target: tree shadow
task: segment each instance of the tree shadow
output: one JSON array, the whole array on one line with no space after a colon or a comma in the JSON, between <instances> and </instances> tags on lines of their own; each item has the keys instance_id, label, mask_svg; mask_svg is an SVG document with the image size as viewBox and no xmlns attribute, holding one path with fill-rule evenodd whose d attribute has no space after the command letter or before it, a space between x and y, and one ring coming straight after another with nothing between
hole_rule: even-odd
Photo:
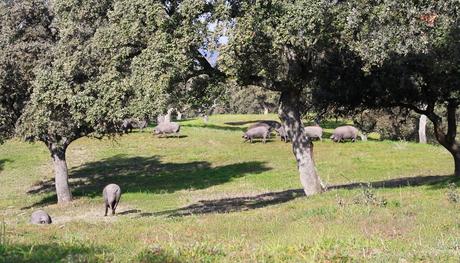
<instances>
[{"instance_id":1,"label":"tree shadow","mask_svg":"<svg viewBox=\"0 0 460 263\"><path fill-rule=\"evenodd\" d=\"M264 193L256 196L227 198L212 200L201 200L194 204L181 208L153 213L143 212L139 213L139 217L155 216L178 217L193 215L216 213L227 213L251 210L288 202L294 199L305 196L303 189L292 189L284 191ZM341 189L355 189L364 187L369 185L373 188L393 188L428 185L433 189L445 188L450 182L460 182L459 177L451 176L423 176L399 178L372 182L360 182L344 184L332 185L327 188L327 191Z\"/></svg>"},{"instance_id":2,"label":"tree shadow","mask_svg":"<svg viewBox=\"0 0 460 263\"><path fill-rule=\"evenodd\" d=\"M178 136L170 134L168 134L163 136L157 135L153 135L156 137L154 138L162 139L177 138L177 139L186 138L189 136L185 135L180 135Z\"/></svg>"},{"instance_id":3,"label":"tree shadow","mask_svg":"<svg viewBox=\"0 0 460 263\"><path fill-rule=\"evenodd\" d=\"M105 249L98 247L80 244L65 245L57 244L37 245L33 245L11 244L8 243L4 244L0 244L0 262L35 262L39 263L58 262L96 262L100 260L100 256L96 256L99 254L104 253Z\"/></svg>"},{"instance_id":4,"label":"tree shadow","mask_svg":"<svg viewBox=\"0 0 460 263\"><path fill-rule=\"evenodd\" d=\"M0 159L0 170L1 172L4 168L4 166L7 162L8 163L14 162L12 160L8 159Z\"/></svg>"},{"instance_id":5,"label":"tree shadow","mask_svg":"<svg viewBox=\"0 0 460 263\"><path fill-rule=\"evenodd\" d=\"M120 185L123 193L134 192L163 193L171 193L179 190L188 189L203 189L215 185L225 183L233 179L245 176L249 174L257 174L270 170L263 162L244 162L214 167L208 162L199 161L184 163L162 163L159 156L143 157L129 157L125 155L118 155L95 162L91 162L75 168L70 171L70 186L72 190L72 194L76 197L86 196L91 197L101 196L103 187L111 182ZM48 180L40 183L29 189L28 194L46 193L54 191L54 180ZM56 199L55 195L46 197L37 203L34 204L30 207L48 204Z\"/></svg>"},{"instance_id":6,"label":"tree shadow","mask_svg":"<svg viewBox=\"0 0 460 263\"><path fill-rule=\"evenodd\" d=\"M460 178L452 175L439 175L435 176L423 176L407 177L397 178L379 181L369 182L361 182L342 184L329 186L327 190L340 189L354 189L363 187L368 185L373 188L395 188L404 187L421 186L425 185L430 186L430 189L438 189L445 188L450 183L456 183L460 182Z\"/></svg>"},{"instance_id":7,"label":"tree shadow","mask_svg":"<svg viewBox=\"0 0 460 263\"><path fill-rule=\"evenodd\" d=\"M198 128L213 129L220 130L235 131L239 131L243 132L247 130L246 129L245 127L236 127L224 126L212 124L184 124L181 126L186 127L193 127Z\"/></svg>"}]
</instances>

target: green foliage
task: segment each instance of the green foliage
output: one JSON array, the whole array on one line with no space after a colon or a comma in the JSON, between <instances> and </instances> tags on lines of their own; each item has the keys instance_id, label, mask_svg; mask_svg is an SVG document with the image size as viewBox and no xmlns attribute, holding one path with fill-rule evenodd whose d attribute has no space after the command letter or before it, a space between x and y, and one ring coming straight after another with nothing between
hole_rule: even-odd
<instances>
[{"instance_id":1,"label":"green foliage","mask_svg":"<svg viewBox=\"0 0 460 263\"><path fill-rule=\"evenodd\" d=\"M224 109L226 113L241 113L256 114L263 113L266 109L268 112L275 113L277 110L277 105L279 97L278 93L256 86L241 87L236 84L227 84L226 96Z\"/></svg>"},{"instance_id":2,"label":"green foliage","mask_svg":"<svg viewBox=\"0 0 460 263\"><path fill-rule=\"evenodd\" d=\"M300 1L272 1L268 4L264 1L241 2L240 11L235 24L228 30L229 44L221 47L222 57L221 66L229 74L235 76L240 83L257 85L272 89L279 89L293 87L297 89L306 87L315 75L314 69L325 57L325 51L331 43L329 37L331 16L328 1L319 1L304 0Z\"/></svg>"},{"instance_id":3,"label":"green foliage","mask_svg":"<svg viewBox=\"0 0 460 263\"><path fill-rule=\"evenodd\" d=\"M336 66L324 65L324 71L321 80L321 89L316 91L317 100L329 106L334 105L340 111L344 106L352 109L361 108L384 108L399 106L421 111L428 106L429 111L450 101L458 101L460 97L458 86L460 82L459 75L460 55L458 26L460 19L456 11L459 7L458 1L403 1L386 0L372 3L357 0L346 4L339 4L336 9L337 17L337 29L340 34L340 45L343 49L332 62Z\"/></svg>"},{"instance_id":4,"label":"green foliage","mask_svg":"<svg viewBox=\"0 0 460 263\"><path fill-rule=\"evenodd\" d=\"M36 65L47 64L50 60L50 49L55 40L55 34L54 30L51 26L52 14L49 12L47 3L43 1L17 0L19 1L4 1L0 2L0 49L0 144L4 139L13 136L16 121L20 116L25 105L29 98L31 90L31 84L35 77L34 69Z\"/></svg>"},{"instance_id":5,"label":"green foliage","mask_svg":"<svg viewBox=\"0 0 460 263\"><path fill-rule=\"evenodd\" d=\"M40 140L64 146L83 136L101 137L119 132L121 119L128 117L153 119L157 115L164 112L167 106L173 104L188 104L206 106L221 92L217 83L221 80L199 49L207 50L213 48L213 42L208 33L208 24L213 19L211 15L212 5L203 1L192 0L186 1L86 1L61 0L50 5L42 1L15 1L2 3L0 11L9 19L2 20L2 34L0 49L3 55L0 87L4 89L1 110L2 133L9 135L19 117L16 133L29 140ZM186 85L196 76L205 76L203 82L196 85ZM13 107L16 114L11 118L7 118L8 107Z\"/></svg>"}]
</instances>

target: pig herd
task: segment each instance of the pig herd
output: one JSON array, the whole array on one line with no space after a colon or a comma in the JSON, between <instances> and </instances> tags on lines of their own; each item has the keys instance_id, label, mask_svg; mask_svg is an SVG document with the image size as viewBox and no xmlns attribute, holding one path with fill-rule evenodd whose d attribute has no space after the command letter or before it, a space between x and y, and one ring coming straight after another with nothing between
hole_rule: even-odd
<instances>
[{"instance_id":1,"label":"pig herd","mask_svg":"<svg viewBox=\"0 0 460 263\"><path fill-rule=\"evenodd\" d=\"M244 142L250 141L252 143L256 139L261 139L263 143L266 143L266 140L270 138L272 131L275 131L278 136L280 136L281 141L288 142L291 140L289 135L281 123L274 121L261 121L256 123L249 126L247 130L243 135ZM341 126L336 128L330 138L333 142L343 142L347 140L352 140L350 141L355 142L359 132L355 127L346 125L348 126ZM308 126L304 127L304 133L308 138L313 139L318 139L322 141L323 130L320 126L316 125L317 126Z\"/></svg>"},{"instance_id":2,"label":"pig herd","mask_svg":"<svg viewBox=\"0 0 460 263\"><path fill-rule=\"evenodd\" d=\"M290 137L281 123L267 120L268 121L260 121L249 126L247 130L243 135L244 142L248 141L252 143L255 139L261 139L264 144L274 130L281 139L281 141L288 142L290 141ZM121 188L115 184L110 184L105 186L102 193L104 203L105 213L104 215L107 216L109 208L113 216L121 198ZM336 128L330 138L335 142L343 142L346 140L350 140L354 143L359 134L359 130L352 126L341 126ZM170 134L179 136L180 128L180 124L173 122L160 122L153 130L153 134L161 136L166 136ZM140 121L133 119L125 119L122 123L122 128L125 133L131 132L135 128L142 130L147 127L147 121ZM51 224L52 220L49 214L42 210L38 210L32 213L30 221L33 224ZM312 139L318 139L322 141L323 129L319 125L315 126L308 126L304 127L304 135Z\"/></svg>"}]
</instances>

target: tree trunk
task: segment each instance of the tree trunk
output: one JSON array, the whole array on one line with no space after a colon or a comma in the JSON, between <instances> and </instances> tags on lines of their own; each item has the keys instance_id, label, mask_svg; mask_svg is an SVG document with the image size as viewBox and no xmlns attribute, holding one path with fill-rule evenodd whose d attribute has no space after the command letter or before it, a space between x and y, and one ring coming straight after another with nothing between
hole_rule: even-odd
<instances>
[{"instance_id":1,"label":"tree trunk","mask_svg":"<svg viewBox=\"0 0 460 263\"><path fill-rule=\"evenodd\" d=\"M419 129L418 134L419 132L419 143L424 144L428 143L427 142L426 134L426 130L427 116L422 114L420 117L419 122Z\"/></svg>"},{"instance_id":2,"label":"tree trunk","mask_svg":"<svg viewBox=\"0 0 460 263\"><path fill-rule=\"evenodd\" d=\"M456 111L459 104L454 100L450 100L452 101L448 101L447 110L447 133L444 132L442 126L442 118L437 115L434 111L434 106L430 107L430 111L427 111L427 117L433 122L435 136L438 142L448 150L452 155L454 159L454 168L455 166L454 175L456 176L460 176L460 142L456 141L457 131L457 124Z\"/></svg>"},{"instance_id":3,"label":"tree trunk","mask_svg":"<svg viewBox=\"0 0 460 263\"><path fill-rule=\"evenodd\" d=\"M58 202L58 204L64 204L68 203L72 201L72 195L69 187L68 180L68 172L65 155L66 147L60 147L53 145L49 146L52 158L55 176L55 185Z\"/></svg>"},{"instance_id":4,"label":"tree trunk","mask_svg":"<svg viewBox=\"0 0 460 263\"><path fill-rule=\"evenodd\" d=\"M454 156L454 153L453 155L455 166L454 175L460 177L460 152L457 152Z\"/></svg>"},{"instance_id":5,"label":"tree trunk","mask_svg":"<svg viewBox=\"0 0 460 263\"><path fill-rule=\"evenodd\" d=\"M296 159L301 183L307 196L313 195L321 192L324 190L320 179L316 172L313 156L313 144L304 134L303 125L300 116L299 105L300 91L296 90L284 90L281 94L279 104L279 116L288 134L291 138L293 153Z\"/></svg>"},{"instance_id":6,"label":"tree trunk","mask_svg":"<svg viewBox=\"0 0 460 263\"><path fill-rule=\"evenodd\" d=\"M182 113L179 111L177 111L177 120L182 120Z\"/></svg>"}]
</instances>

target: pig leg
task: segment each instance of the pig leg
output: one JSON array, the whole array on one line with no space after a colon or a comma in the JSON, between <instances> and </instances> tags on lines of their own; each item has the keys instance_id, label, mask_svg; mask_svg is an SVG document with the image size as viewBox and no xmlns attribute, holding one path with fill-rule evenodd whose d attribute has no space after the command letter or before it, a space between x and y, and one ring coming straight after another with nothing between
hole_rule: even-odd
<instances>
[{"instance_id":1,"label":"pig leg","mask_svg":"<svg viewBox=\"0 0 460 263\"><path fill-rule=\"evenodd\" d=\"M106 202L105 207L105 215L103 216L107 216L108 210L108 205Z\"/></svg>"}]
</instances>

